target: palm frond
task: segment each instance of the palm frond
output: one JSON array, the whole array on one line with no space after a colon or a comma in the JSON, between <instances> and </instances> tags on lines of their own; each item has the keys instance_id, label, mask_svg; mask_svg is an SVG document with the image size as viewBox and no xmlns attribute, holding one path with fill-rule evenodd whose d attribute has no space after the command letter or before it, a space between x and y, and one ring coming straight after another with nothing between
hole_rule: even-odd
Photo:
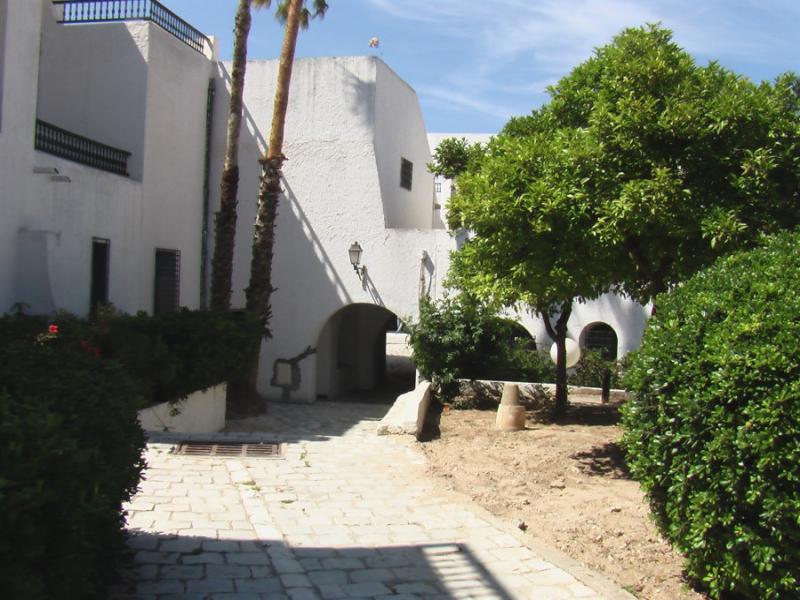
<instances>
[{"instance_id":1,"label":"palm frond","mask_svg":"<svg viewBox=\"0 0 800 600\"><path fill-rule=\"evenodd\" d=\"M323 18L328 8L328 4L326 0L313 0L313 10L310 10L305 6L306 0L303 1L304 5L300 15L300 27L304 30L308 28L312 18ZM276 18L280 23L285 23L288 16L288 9L290 0L282 0L276 10Z\"/></svg>"}]
</instances>

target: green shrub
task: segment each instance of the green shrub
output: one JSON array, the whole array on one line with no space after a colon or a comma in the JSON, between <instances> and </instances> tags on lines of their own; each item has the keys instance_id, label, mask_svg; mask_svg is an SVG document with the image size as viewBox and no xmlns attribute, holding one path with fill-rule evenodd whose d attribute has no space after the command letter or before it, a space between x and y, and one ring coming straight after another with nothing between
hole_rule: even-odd
<instances>
[{"instance_id":1,"label":"green shrub","mask_svg":"<svg viewBox=\"0 0 800 600\"><path fill-rule=\"evenodd\" d=\"M436 303L427 300L421 304L419 323L407 324L415 364L425 378L430 380L444 398L449 399L458 394L458 378L527 381L541 381L549 377L553 369L549 360L536 350L535 341L525 329L516 322L498 317L496 311L465 294L452 298L445 298Z\"/></svg>"},{"instance_id":2,"label":"green shrub","mask_svg":"<svg viewBox=\"0 0 800 600\"><path fill-rule=\"evenodd\" d=\"M619 360L609 360L605 358L602 351L582 349L581 357L572 374L568 375L568 384L578 386L602 387L606 371L610 372L610 388L621 388L621 375L625 367L629 353Z\"/></svg>"},{"instance_id":3,"label":"green shrub","mask_svg":"<svg viewBox=\"0 0 800 600\"><path fill-rule=\"evenodd\" d=\"M124 547L122 502L128 500L137 487L143 464L144 435L135 416L141 400L134 385L119 364L58 347L50 341L7 344L0 348L0 532L0 586L4 597L30 600L75 599L103 599Z\"/></svg>"},{"instance_id":4,"label":"green shrub","mask_svg":"<svg viewBox=\"0 0 800 600\"><path fill-rule=\"evenodd\" d=\"M245 312L211 312L182 310L175 313L153 316L142 313L131 315L117 313L111 310L101 310L91 321L61 312L50 321L42 317L16 316L0 318L0 339L32 339L45 333L49 322L57 323L58 333L52 341L61 347L119 362L137 385L147 404L179 400L193 392L236 379L244 373L257 351L261 338L259 319Z\"/></svg>"},{"instance_id":5,"label":"green shrub","mask_svg":"<svg viewBox=\"0 0 800 600\"><path fill-rule=\"evenodd\" d=\"M657 522L665 534L685 556L688 574L705 583L714 599L731 594L747 598L799 598L800 580L800 257L800 234L777 236L762 248L728 257L657 300L658 311L647 328L641 349L636 353L625 381L633 396L624 409L624 441L631 470L650 497Z\"/></svg>"}]
</instances>

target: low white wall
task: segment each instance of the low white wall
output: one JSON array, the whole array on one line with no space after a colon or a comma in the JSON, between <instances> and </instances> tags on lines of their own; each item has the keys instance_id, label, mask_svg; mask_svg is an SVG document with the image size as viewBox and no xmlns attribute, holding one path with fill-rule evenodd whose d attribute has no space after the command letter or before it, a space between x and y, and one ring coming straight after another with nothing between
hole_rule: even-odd
<instances>
[{"instance_id":1,"label":"low white wall","mask_svg":"<svg viewBox=\"0 0 800 600\"><path fill-rule=\"evenodd\" d=\"M222 384L203 391L199 391L192 394L185 400L175 404L163 403L141 410L138 415L141 426L147 431L167 431L175 433L213 433L221 431L225 426L227 384ZM178 410L179 414L172 416L173 408Z\"/></svg>"},{"instance_id":2,"label":"low white wall","mask_svg":"<svg viewBox=\"0 0 800 600\"><path fill-rule=\"evenodd\" d=\"M538 390L543 388L554 395L556 386L552 383L509 382L485 380L460 380L461 393L473 393L477 395L487 395L499 403L501 397L504 384L508 383L518 385L521 399L535 399ZM601 388L568 385L568 395L580 395L601 401L602 392ZM620 402L628 399L628 393L621 389L610 389L610 400L614 402Z\"/></svg>"}]
</instances>

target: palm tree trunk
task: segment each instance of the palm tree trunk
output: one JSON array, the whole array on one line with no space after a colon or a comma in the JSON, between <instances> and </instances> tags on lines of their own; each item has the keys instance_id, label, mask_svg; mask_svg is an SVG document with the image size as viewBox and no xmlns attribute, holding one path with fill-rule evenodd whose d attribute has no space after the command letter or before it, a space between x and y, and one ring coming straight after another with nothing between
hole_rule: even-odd
<instances>
[{"instance_id":1,"label":"palm tree trunk","mask_svg":"<svg viewBox=\"0 0 800 600\"><path fill-rule=\"evenodd\" d=\"M220 209L216 216L214 253L212 261L211 309L219 311L229 310L232 290L232 276L237 216L237 197L239 178L238 155L243 109L243 95L247 56L247 41L251 24L251 0L239 0L235 23L233 59L231 78L231 93L229 109L227 137L224 166L221 180Z\"/></svg>"},{"instance_id":2,"label":"palm tree trunk","mask_svg":"<svg viewBox=\"0 0 800 600\"><path fill-rule=\"evenodd\" d=\"M564 415L568 407L568 399L566 353L567 323L571 313L572 307L572 301L565 301L562 305L560 314L554 327L550 322L550 318L547 311L539 311L544 321L545 326L549 336L555 341L557 350L556 371L556 391L554 416L558 417Z\"/></svg>"},{"instance_id":3,"label":"palm tree trunk","mask_svg":"<svg viewBox=\"0 0 800 600\"><path fill-rule=\"evenodd\" d=\"M260 160L262 167L259 190L251 263L250 282L246 292L246 308L260 316L267 336L270 316L270 298L274 289L271 282L272 263L274 244L274 231L281 188L282 165L285 158L283 154L283 141L290 86L296 43L304 0L289 0L284 39L280 57L269 145L265 156Z\"/></svg>"}]
</instances>

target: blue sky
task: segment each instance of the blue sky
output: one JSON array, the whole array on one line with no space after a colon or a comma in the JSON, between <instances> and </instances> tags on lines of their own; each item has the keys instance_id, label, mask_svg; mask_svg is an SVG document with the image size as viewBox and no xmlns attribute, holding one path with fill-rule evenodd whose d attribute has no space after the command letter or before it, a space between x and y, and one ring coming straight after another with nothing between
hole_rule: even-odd
<instances>
[{"instance_id":1,"label":"blue sky","mask_svg":"<svg viewBox=\"0 0 800 600\"><path fill-rule=\"evenodd\" d=\"M675 39L703 65L713 58L725 66L760 82L786 71L800 72L800 49L798 27L800 20L800 0L328 0L330 12L300 35L297 57L377 54L417 91L429 132L496 132L512 115L525 114L547 100L545 86L554 83L625 27L658 21L675 32ZM205 33L219 37L222 59L230 59L236 0L161 0L167 6ZM255 11L249 46L249 58L276 58L283 33L269 10ZM381 40L377 51L367 45L373 35Z\"/></svg>"}]
</instances>

